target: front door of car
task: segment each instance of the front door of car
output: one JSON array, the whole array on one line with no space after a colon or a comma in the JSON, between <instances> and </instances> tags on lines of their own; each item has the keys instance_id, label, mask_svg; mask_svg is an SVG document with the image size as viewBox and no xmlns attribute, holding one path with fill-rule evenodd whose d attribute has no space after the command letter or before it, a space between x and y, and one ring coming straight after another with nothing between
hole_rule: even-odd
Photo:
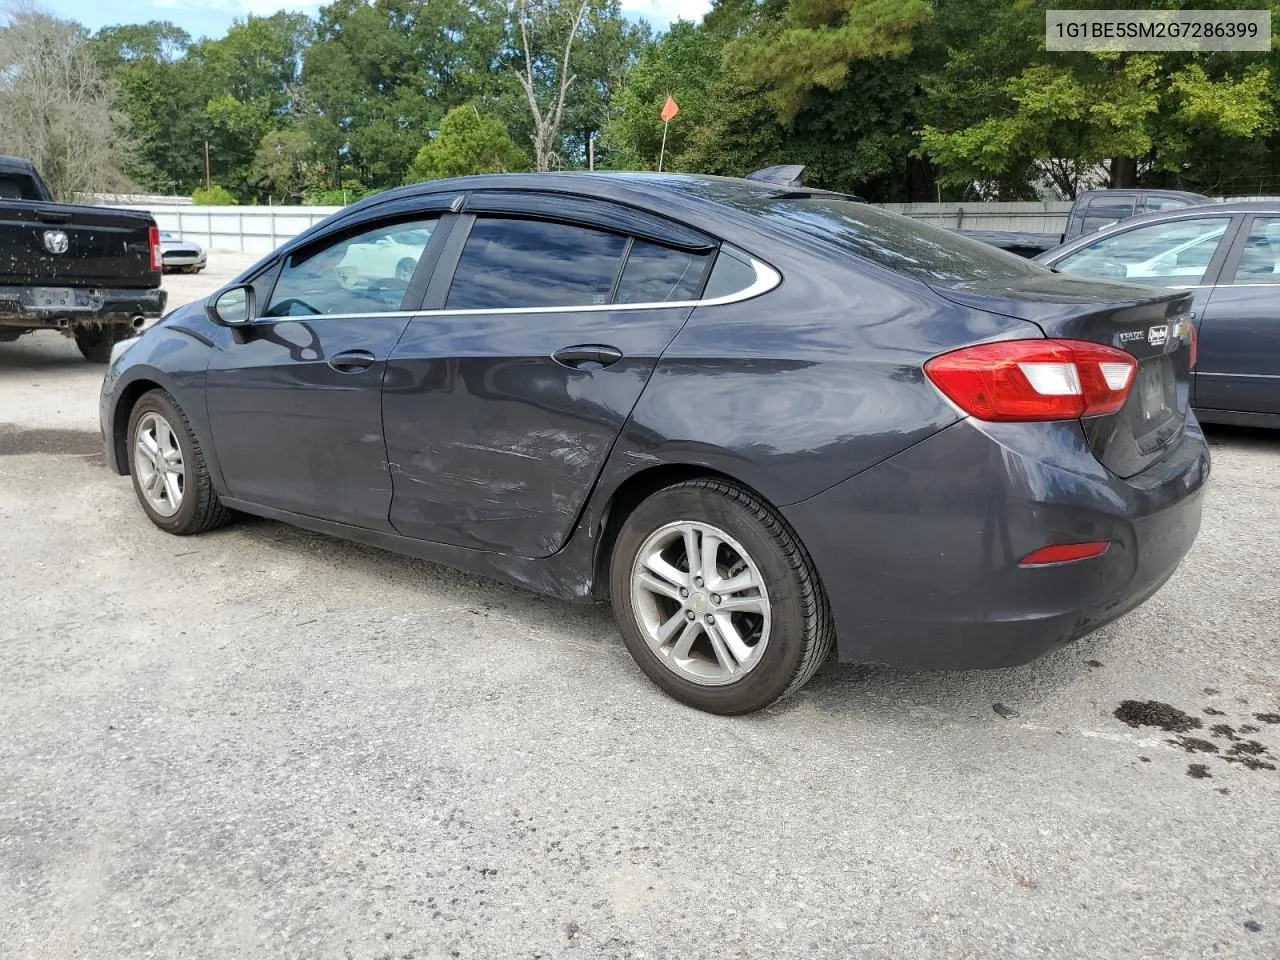
<instances>
[{"instance_id":1,"label":"front door of car","mask_svg":"<svg viewBox=\"0 0 1280 960\"><path fill-rule=\"evenodd\" d=\"M386 361L411 317L403 309L413 276L406 279L404 259L421 260L439 221L434 213L332 235L286 256L270 294L260 306L258 319L247 328L224 332L208 370L207 397L214 447L230 496L252 503L377 530L388 530L391 485L382 428L380 392ZM413 299L421 299L421 286L415 285Z\"/></svg>"},{"instance_id":2,"label":"front door of car","mask_svg":"<svg viewBox=\"0 0 1280 960\"><path fill-rule=\"evenodd\" d=\"M1204 409L1280 415L1280 216L1255 216L1240 230L1240 236L1205 309L1199 315L1199 353L1196 377L1195 406Z\"/></svg>"},{"instance_id":3,"label":"front door of car","mask_svg":"<svg viewBox=\"0 0 1280 960\"><path fill-rule=\"evenodd\" d=\"M384 424L394 485L391 521L399 533L422 539L531 557L551 555L565 543L615 440L646 385L658 358L689 317L712 253L711 244L674 247L583 224L530 217L481 215L458 240L457 265L441 290L428 290L428 304L438 295L440 309L414 318L389 360L383 395Z\"/></svg>"}]
</instances>

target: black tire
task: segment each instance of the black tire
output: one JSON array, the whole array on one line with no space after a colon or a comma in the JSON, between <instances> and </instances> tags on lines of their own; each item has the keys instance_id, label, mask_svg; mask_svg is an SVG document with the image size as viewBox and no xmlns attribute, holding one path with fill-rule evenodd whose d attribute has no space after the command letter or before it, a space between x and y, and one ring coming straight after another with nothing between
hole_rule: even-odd
<instances>
[{"instance_id":1,"label":"black tire","mask_svg":"<svg viewBox=\"0 0 1280 960\"><path fill-rule=\"evenodd\" d=\"M829 657L833 643L833 627L826 595L805 549L779 514L747 489L722 479L706 478L681 483L659 491L640 504L622 524L611 555L610 584L615 618L627 647L643 671L666 693L689 706L717 714L741 714L757 710L800 689ZM683 677L652 650L632 604L631 577L637 554L651 534L668 524L683 520L710 524L727 533L746 549L764 580L771 609L769 640L757 664L742 677L720 686L706 686Z\"/></svg>"},{"instance_id":2,"label":"black tire","mask_svg":"<svg viewBox=\"0 0 1280 960\"><path fill-rule=\"evenodd\" d=\"M214 491L199 441L195 436L184 413L167 392L157 389L143 394L135 404L130 414L127 438L128 463L136 496L145 513L157 527L171 534L182 536L204 533L225 525L233 518L233 512L222 504ZM156 413L165 419L172 429L183 458L183 492L179 509L171 516L165 517L153 508L144 494L133 458L139 422L148 413Z\"/></svg>"},{"instance_id":3,"label":"black tire","mask_svg":"<svg viewBox=\"0 0 1280 960\"><path fill-rule=\"evenodd\" d=\"M395 276L396 279L406 283L410 282L417 267L417 261L409 257L405 257L397 264Z\"/></svg>"},{"instance_id":4,"label":"black tire","mask_svg":"<svg viewBox=\"0 0 1280 960\"><path fill-rule=\"evenodd\" d=\"M73 333L78 348L84 358L93 363L108 363L114 345L135 335L133 327L129 325L114 324L106 326L87 326L77 328Z\"/></svg>"}]
</instances>

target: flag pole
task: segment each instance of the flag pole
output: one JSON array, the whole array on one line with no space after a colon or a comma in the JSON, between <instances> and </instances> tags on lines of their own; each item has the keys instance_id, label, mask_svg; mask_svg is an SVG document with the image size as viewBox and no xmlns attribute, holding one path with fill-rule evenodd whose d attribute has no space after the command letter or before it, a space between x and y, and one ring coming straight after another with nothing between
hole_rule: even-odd
<instances>
[{"instance_id":1,"label":"flag pole","mask_svg":"<svg viewBox=\"0 0 1280 960\"><path fill-rule=\"evenodd\" d=\"M658 172L662 172L665 152L665 144L667 137L667 133L670 120L664 122L664 130L658 167Z\"/></svg>"}]
</instances>

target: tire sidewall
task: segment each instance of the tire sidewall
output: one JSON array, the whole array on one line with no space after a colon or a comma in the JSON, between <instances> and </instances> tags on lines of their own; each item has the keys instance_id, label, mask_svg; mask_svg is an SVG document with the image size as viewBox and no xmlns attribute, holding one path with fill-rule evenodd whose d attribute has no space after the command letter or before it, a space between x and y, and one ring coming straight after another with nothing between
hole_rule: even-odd
<instances>
[{"instance_id":1,"label":"tire sidewall","mask_svg":"<svg viewBox=\"0 0 1280 960\"><path fill-rule=\"evenodd\" d=\"M187 527L192 521L198 507L197 484L194 476L195 452L185 418L175 404L165 395L157 390L144 395L134 406L129 419L127 441L127 453L131 479L138 501L151 521L166 532L174 533ZM169 517L162 516L153 509L142 490L134 461L138 424L147 413L156 413L167 421L177 441L183 457L183 498L179 510Z\"/></svg>"},{"instance_id":2,"label":"tire sidewall","mask_svg":"<svg viewBox=\"0 0 1280 960\"><path fill-rule=\"evenodd\" d=\"M623 640L639 666L658 686L681 701L715 713L746 713L768 704L787 690L803 659L805 632L811 628L804 614L800 579L775 538L745 506L721 493L705 487L681 486L659 492L639 506L625 521L615 543L611 560L610 581L612 601ZM677 521L705 522L717 526L740 543L760 570L771 607L770 637L762 659L744 678L723 686L700 685L675 674L652 649L637 619L632 601L631 572L637 554L646 539L659 527Z\"/></svg>"}]
</instances>

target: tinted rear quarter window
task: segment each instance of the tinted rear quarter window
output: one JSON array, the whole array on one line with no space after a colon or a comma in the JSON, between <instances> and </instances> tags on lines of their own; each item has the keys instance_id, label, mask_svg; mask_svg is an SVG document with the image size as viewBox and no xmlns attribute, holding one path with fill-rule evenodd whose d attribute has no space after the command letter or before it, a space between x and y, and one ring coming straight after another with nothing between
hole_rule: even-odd
<instances>
[{"instance_id":1,"label":"tinted rear quarter window","mask_svg":"<svg viewBox=\"0 0 1280 960\"><path fill-rule=\"evenodd\" d=\"M716 299L734 294L749 287L756 279L755 271L750 265L721 250L716 260L702 298L708 300Z\"/></svg>"},{"instance_id":2,"label":"tinted rear quarter window","mask_svg":"<svg viewBox=\"0 0 1280 960\"><path fill-rule=\"evenodd\" d=\"M596 305L608 303L626 244L625 237L591 228L545 221L487 217L476 220L466 242L445 303L448 309L505 309L525 307L555 307Z\"/></svg>"},{"instance_id":3,"label":"tinted rear quarter window","mask_svg":"<svg viewBox=\"0 0 1280 960\"><path fill-rule=\"evenodd\" d=\"M636 304L692 300L696 294L707 260L707 255L676 250L645 241L635 240L628 255L619 286L617 300L619 304Z\"/></svg>"}]
</instances>

